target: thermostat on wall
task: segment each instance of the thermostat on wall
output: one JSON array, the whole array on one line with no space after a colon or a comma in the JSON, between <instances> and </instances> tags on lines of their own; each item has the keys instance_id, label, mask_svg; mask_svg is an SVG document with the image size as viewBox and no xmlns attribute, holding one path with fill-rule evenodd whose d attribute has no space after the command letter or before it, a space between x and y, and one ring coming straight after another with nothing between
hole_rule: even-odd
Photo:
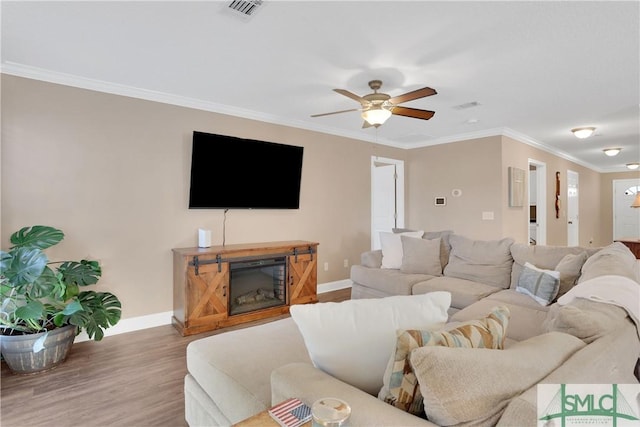
<instances>
[{"instance_id":1,"label":"thermostat on wall","mask_svg":"<svg viewBox=\"0 0 640 427\"><path fill-rule=\"evenodd\" d=\"M438 206L442 206L446 205L446 198L444 197L435 197L434 202L435 205Z\"/></svg>"}]
</instances>

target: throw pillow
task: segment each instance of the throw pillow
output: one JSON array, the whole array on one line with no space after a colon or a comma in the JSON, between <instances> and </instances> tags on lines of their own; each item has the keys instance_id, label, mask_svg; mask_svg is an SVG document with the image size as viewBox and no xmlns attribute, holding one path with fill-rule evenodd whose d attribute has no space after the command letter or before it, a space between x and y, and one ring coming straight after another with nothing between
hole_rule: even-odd
<instances>
[{"instance_id":1,"label":"throw pillow","mask_svg":"<svg viewBox=\"0 0 640 427\"><path fill-rule=\"evenodd\" d=\"M548 270L540 269L527 262L518 280L516 291L528 295L541 305L545 306L555 299L558 293L560 282L560 272Z\"/></svg>"},{"instance_id":2,"label":"throw pillow","mask_svg":"<svg viewBox=\"0 0 640 427\"><path fill-rule=\"evenodd\" d=\"M576 254L568 254L561 259L555 268L556 271L560 272L560 281L559 290L556 299L560 298L574 286L580 274L581 269L588 257L588 255L586 251Z\"/></svg>"},{"instance_id":3,"label":"throw pillow","mask_svg":"<svg viewBox=\"0 0 640 427\"><path fill-rule=\"evenodd\" d=\"M449 241L449 237L454 233L453 230L444 230L440 231L425 231L422 237L424 239L430 240L438 238L442 239L441 240L440 257L441 263L441 270L448 264L451 246ZM392 233L400 233L412 231L418 231L413 229L403 228L392 228Z\"/></svg>"},{"instance_id":4,"label":"throw pillow","mask_svg":"<svg viewBox=\"0 0 640 427\"><path fill-rule=\"evenodd\" d=\"M554 304L551 306L543 323L543 327L547 332L554 331L567 333L581 339L587 344L592 342L598 338L620 328L625 322L628 314L624 308L611 304L597 302L586 299L580 298L572 301L567 305Z\"/></svg>"},{"instance_id":5,"label":"throw pillow","mask_svg":"<svg viewBox=\"0 0 640 427\"><path fill-rule=\"evenodd\" d=\"M395 296L380 298L348 300L336 303L297 304L290 307L290 313L300 331L314 366L345 382L373 395L379 391L383 384L382 380L389 357L394 350L397 329L424 329L447 321L451 298L451 293L439 291L421 295Z\"/></svg>"},{"instance_id":6,"label":"throw pillow","mask_svg":"<svg viewBox=\"0 0 640 427\"><path fill-rule=\"evenodd\" d=\"M442 276L442 269L440 257L441 243L441 238L429 240L421 238L416 238L402 235L401 239L403 255L400 270L402 273L413 274L427 274L435 276Z\"/></svg>"},{"instance_id":7,"label":"throw pillow","mask_svg":"<svg viewBox=\"0 0 640 427\"><path fill-rule=\"evenodd\" d=\"M424 346L441 346L475 348L484 348L503 349L510 312L506 306L499 306L492 309L490 313L484 318L460 323L443 330L414 330L398 331L398 337L395 352L389 361L383 380L383 386L378 395L380 399L402 410L418 416L423 415L423 401L415 374L412 369L409 360L409 356L414 349Z\"/></svg>"},{"instance_id":8,"label":"throw pillow","mask_svg":"<svg viewBox=\"0 0 640 427\"><path fill-rule=\"evenodd\" d=\"M451 230L444 230L442 231L437 231L433 232L425 231L425 232L422 238L425 239L431 240L436 238L440 238L441 240L440 256L442 269L448 264L451 247L450 241L450 237L454 232Z\"/></svg>"},{"instance_id":9,"label":"throw pillow","mask_svg":"<svg viewBox=\"0 0 640 427\"><path fill-rule=\"evenodd\" d=\"M549 332L514 344L504 350L486 349L453 348L438 346L427 346L416 349L411 353L410 360L416 375L424 401L426 416L433 423L444 426L457 425L494 426L511 400L537 383L558 367L574 353L586 345L581 340L570 335L558 332Z\"/></svg>"},{"instance_id":10,"label":"throw pillow","mask_svg":"<svg viewBox=\"0 0 640 427\"><path fill-rule=\"evenodd\" d=\"M509 287L511 271L513 260L510 249L514 241L511 237L499 240L491 241L473 240L463 236L452 234L449 239L451 246L449 261L444 271L444 275L478 282L505 289Z\"/></svg>"},{"instance_id":11,"label":"throw pillow","mask_svg":"<svg viewBox=\"0 0 640 427\"><path fill-rule=\"evenodd\" d=\"M390 269L400 269L402 263L403 251L402 247L401 236L406 236L418 238L421 238L425 231L413 231L411 232L396 233L388 232L380 232L380 239L382 254L382 263L381 268Z\"/></svg>"}]
</instances>

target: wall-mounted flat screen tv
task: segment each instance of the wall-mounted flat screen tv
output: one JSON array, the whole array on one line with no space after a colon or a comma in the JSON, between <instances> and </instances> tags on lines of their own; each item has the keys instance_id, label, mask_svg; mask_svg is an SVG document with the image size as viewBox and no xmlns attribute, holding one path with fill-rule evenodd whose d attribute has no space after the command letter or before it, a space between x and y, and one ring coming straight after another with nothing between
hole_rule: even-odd
<instances>
[{"instance_id":1,"label":"wall-mounted flat screen tv","mask_svg":"<svg viewBox=\"0 0 640 427\"><path fill-rule=\"evenodd\" d=\"M189 209L299 209L303 152L303 147L194 131L193 136L189 202Z\"/></svg>"}]
</instances>

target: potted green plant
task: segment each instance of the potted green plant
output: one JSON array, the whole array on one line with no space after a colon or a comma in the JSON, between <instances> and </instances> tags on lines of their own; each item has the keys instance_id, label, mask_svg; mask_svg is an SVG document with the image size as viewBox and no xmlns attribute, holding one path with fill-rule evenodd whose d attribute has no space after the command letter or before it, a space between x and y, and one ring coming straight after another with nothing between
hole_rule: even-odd
<instances>
[{"instance_id":1,"label":"potted green plant","mask_svg":"<svg viewBox=\"0 0 640 427\"><path fill-rule=\"evenodd\" d=\"M36 225L31 227L24 227L10 236L11 246L8 251L0 251L0 350L10 369L17 373L33 373L52 368L64 361L76 335L84 329L91 340L99 341L103 338L105 329L116 324L121 318L121 301L110 292L98 292L80 289L97 283L102 273L100 265L97 261L83 260L50 262L44 250L63 241L64 234L61 230L47 226Z\"/></svg>"}]
</instances>

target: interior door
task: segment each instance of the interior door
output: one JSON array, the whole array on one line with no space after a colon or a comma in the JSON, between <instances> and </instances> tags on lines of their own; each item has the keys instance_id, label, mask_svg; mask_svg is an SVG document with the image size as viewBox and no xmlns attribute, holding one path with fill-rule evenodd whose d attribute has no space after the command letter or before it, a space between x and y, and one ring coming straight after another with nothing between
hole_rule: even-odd
<instances>
[{"instance_id":1,"label":"interior door","mask_svg":"<svg viewBox=\"0 0 640 427\"><path fill-rule=\"evenodd\" d=\"M379 233L382 231L391 231L392 227L404 227L404 165L402 161L392 159L380 158L373 155L371 164L372 196L371 209L372 213L371 228L371 249L380 249L380 244Z\"/></svg>"},{"instance_id":2,"label":"interior door","mask_svg":"<svg viewBox=\"0 0 640 427\"><path fill-rule=\"evenodd\" d=\"M630 207L634 200L636 195L640 189L640 179L627 179L623 180L613 180L613 238L614 240L626 238L640 238L640 208L632 208Z\"/></svg>"},{"instance_id":3,"label":"interior door","mask_svg":"<svg viewBox=\"0 0 640 427\"><path fill-rule=\"evenodd\" d=\"M567 170L567 246L579 246L579 176L578 172Z\"/></svg>"}]
</instances>

